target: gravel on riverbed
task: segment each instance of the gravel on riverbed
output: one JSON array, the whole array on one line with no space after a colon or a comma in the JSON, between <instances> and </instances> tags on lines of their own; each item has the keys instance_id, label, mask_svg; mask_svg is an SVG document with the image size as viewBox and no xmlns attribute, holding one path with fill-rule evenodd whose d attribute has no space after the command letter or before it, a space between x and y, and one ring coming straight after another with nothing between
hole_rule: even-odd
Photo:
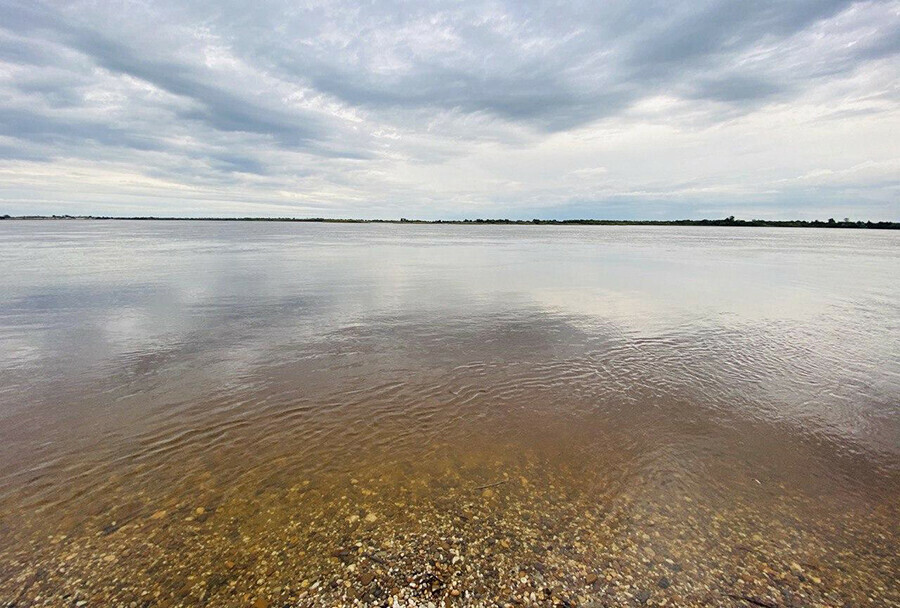
<instances>
[{"instance_id":1,"label":"gravel on riverbed","mask_svg":"<svg viewBox=\"0 0 900 608\"><path fill-rule=\"evenodd\" d=\"M0 598L5 606L248 606L268 608L290 606L774 606L899 606L896 510L888 504L864 520L836 511L825 512L808 497L776 487L765 500L745 500L736 495L719 501L680 494L677 486L625 486L598 475L592 480L525 462L504 461L473 467L448 466L394 474L336 474L308 479L286 477L247 480L224 493L212 483L198 483L195 494L166 497L112 497L112 506L43 534L41 513L12 516L4 514L4 544L0 551Z\"/></svg>"}]
</instances>

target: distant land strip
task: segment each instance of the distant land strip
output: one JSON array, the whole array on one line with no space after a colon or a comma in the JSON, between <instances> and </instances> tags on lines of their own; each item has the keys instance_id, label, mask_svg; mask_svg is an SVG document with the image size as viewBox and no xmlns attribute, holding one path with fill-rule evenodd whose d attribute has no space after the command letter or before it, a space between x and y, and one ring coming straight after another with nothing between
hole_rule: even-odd
<instances>
[{"instance_id":1,"label":"distant land strip","mask_svg":"<svg viewBox=\"0 0 900 608\"><path fill-rule=\"evenodd\" d=\"M286 222L412 224L491 225L566 225L635 226L711 226L766 227L833 228L860 229L900 229L900 222L837 220L831 218L826 221L816 220L766 220L756 219L748 220L736 219L732 216L723 219L681 220L652 220L544 219L519 220L503 219L424 220L403 218L397 219L362 219L314 217L308 218L280 217L190 217L122 216L66 215L24 215L20 216L2 215L0 220L98 220L185 221L252 222Z\"/></svg>"}]
</instances>

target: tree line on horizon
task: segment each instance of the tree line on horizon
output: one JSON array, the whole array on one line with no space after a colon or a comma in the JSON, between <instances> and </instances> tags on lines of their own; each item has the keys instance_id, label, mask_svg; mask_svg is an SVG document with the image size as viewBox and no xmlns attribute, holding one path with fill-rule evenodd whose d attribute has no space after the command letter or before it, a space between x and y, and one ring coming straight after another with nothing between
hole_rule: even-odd
<instances>
[{"instance_id":1,"label":"tree line on horizon","mask_svg":"<svg viewBox=\"0 0 900 608\"><path fill-rule=\"evenodd\" d=\"M766 220L760 219L744 220L729 216L723 219L637 220L565 219L541 219L535 218L530 220L496 219L426 220L402 218L397 219L361 219L316 217L310 218L278 217L186 217L134 216L58 215L29 215L13 216L8 214L0 216L0 220L143 220L170 221L241 221L288 222L356 223L456 224L525 225L618 225L703 226L782 227L844 228L867 229L900 229L900 222L879 221L875 222L849 219L837 220L830 218L826 221L818 220Z\"/></svg>"}]
</instances>

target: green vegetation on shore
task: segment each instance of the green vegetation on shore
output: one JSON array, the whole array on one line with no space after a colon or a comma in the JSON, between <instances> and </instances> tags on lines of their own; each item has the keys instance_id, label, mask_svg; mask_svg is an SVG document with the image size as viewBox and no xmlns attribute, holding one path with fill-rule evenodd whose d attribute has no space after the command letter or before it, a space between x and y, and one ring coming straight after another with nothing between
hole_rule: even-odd
<instances>
[{"instance_id":1,"label":"green vegetation on shore","mask_svg":"<svg viewBox=\"0 0 900 608\"><path fill-rule=\"evenodd\" d=\"M772 227L833 228L874 229L900 229L900 222L872 221L853 221L848 218L838 221L831 218L826 221L816 220L768 220L756 219L748 220L736 219L733 215L723 219L681 220L651 220L545 219L518 220L502 219L428 220L406 219L359 219L339 218L247 217L167 217L141 216L128 217L120 216L81 216L63 215L41 216L18 216L2 215L0 219L5 220L146 220L169 221L242 221L281 222L358 223L415 224L453 224L476 225L482 224L501 225L574 225L701 226Z\"/></svg>"}]
</instances>

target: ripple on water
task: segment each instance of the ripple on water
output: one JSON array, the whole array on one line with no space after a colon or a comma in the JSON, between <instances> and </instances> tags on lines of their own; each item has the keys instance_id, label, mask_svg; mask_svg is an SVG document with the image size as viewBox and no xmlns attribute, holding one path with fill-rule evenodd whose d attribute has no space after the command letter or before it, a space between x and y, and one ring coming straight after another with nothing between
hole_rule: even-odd
<instances>
[{"instance_id":1,"label":"ripple on water","mask_svg":"<svg viewBox=\"0 0 900 608\"><path fill-rule=\"evenodd\" d=\"M0 241L18 271L0 309L5 380L0 393L0 600L58 606L61 602L238 605L385 603L392 597L424 603L602 605L738 605L745 598L771 605L896 604L900 439L897 283L870 281L865 273L898 268L896 242L835 242L833 248L777 233L669 231L434 232L410 230L411 245L399 245L394 232L341 232L345 228L269 227L200 226L195 236L149 224L133 242L100 229L33 250L30 258ZM61 262L75 247L95 268ZM143 255L118 258L124 242Z\"/></svg>"}]
</instances>

